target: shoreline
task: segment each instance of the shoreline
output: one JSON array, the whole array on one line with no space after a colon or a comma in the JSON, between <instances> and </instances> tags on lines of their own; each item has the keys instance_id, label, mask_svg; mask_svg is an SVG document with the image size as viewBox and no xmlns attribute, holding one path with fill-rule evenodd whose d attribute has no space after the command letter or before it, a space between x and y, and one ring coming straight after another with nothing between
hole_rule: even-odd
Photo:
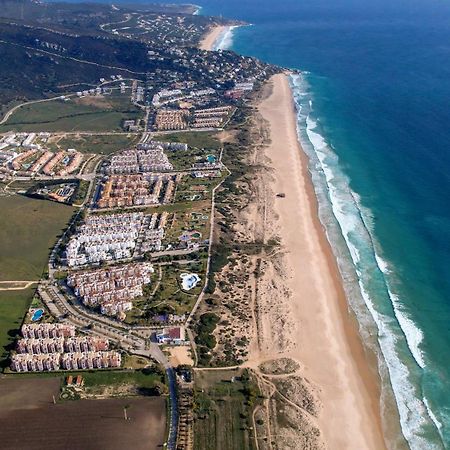
<instances>
[{"instance_id":1,"label":"shoreline","mask_svg":"<svg viewBox=\"0 0 450 450\"><path fill-rule=\"evenodd\" d=\"M292 294L290 301L292 309L291 314L298 328L290 333L297 346L285 354L297 360L304 366L303 375L318 388L323 409L318 419L318 426L328 447L333 448L386 449L383 433L380 404L381 382L377 370L369 360L359 334L356 319L351 315L335 258L318 215L318 205L308 167L308 159L298 140L293 99L287 76L283 74L272 77L273 90L269 97L263 100L258 107L260 114L269 122L271 143L265 150L274 175L273 192L286 192L286 198L276 200L275 207L283 247L289 249L286 258L291 271L287 284Z\"/></svg>"},{"instance_id":2,"label":"shoreline","mask_svg":"<svg viewBox=\"0 0 450 450\"><path fill-rule=\"evenodd\" d=\"M214 44L218 39L225 31L231 27L229 26L218 25L213 27L204 35L199 44L199 47L201 50L212 51L214 50Z\"/></svg>"}]
</instances>

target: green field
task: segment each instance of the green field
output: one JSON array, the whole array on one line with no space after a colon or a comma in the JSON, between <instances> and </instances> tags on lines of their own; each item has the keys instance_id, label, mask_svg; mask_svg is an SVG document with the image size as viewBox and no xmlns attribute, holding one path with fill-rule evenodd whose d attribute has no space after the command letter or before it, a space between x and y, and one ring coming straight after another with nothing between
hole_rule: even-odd
<instances>
[{"instance_id":1,"label":"green field","mask_svg":"<svg viewBox=\"0 0 450 450\"><path fill-rule=\"evenodd\" d=\"M258 390L254 383L245 376L232 382L232 377L241 376L241 372L232 370L206 372L200 371L195 371L195 399L194 448L198 450L210 450L233 449L249 450L256 448L254 444L251 418L253 409L258 399Z\"/></svg>"},{"instance_id":2,"label":"green field","mask_svg":"<svg viewBox=\"0 0 450 450\"><path fill-rule=\"evenodd\" d=\"M162 280L154 295L145 301L145 312L144 317L152 318L154 315L166 313L182 314L190 312L201 291L204 281L204 275L206 264L205 258L193 263L186 265L167 265L162 267L163 275ZM196 287L187 292L182 290L180 274L192 272L198 273L201 279Z\"/></svg>"},{"instance_id":3,"label":"green field","mask_svg":"<svg viewBox=\"0 0 450 450\"><path fill-rule=\"evenodd\" d=\"M143 369L144 370L130 371L100 371L84 372L82 373L86 387L91 387L105 385L117 385L129 383L138 385L142 387L150 388L155 386L157 382L164 383L164 376L161 372Z\"/></svg>"},{"instance_id":4,"label":"green field","mask_svg":"<svg viewBox=\"0 0 450 450\"><path fill-rule=\"evenodd\" d=\"M217 133L211 132L187 132L185 133L173 133L161 135L156 135L154 139L159 141L168 142L174 142L187 143L189 147L187 151L168 151L167 155L175 170L185 170L191 168L193 163L205 162L208 155L219 156L219 151L221 147L221 143L216 136Z\"/></svg>"},{"instance_id":5,"label":"green field","mask_svg":"<svg viewBox=\"0 0 450 450\"><path fill-rule=\"evenodd\" d=\"M66 136L57 140L51 139L50 148L55 151L60 149L65 150L69 148L73 148L83 153L91 153L108 155L122 149L128 148L137 143L140 137L139 135L126 134L95 135L83 136L84 135Z\"/></svg>"},{"instance_id":6,"label":"green field","mask_svg":"<svg viewBox=\"0 0 450 450\"><path fill-rule=\"evenodd\" d=\"M33 199L18 195L14 195L7 197L0 197L0 281L38 280L41 276L46 267L50 250L55 243L58 235L62 232L73 213L74 209L68 206L49 201Z\"/></svg>"},{"instance_id":7,"label":"green field","mask_svg":"<svg viewBox=\"0 0 450 450\"><path fill-rule=\"evenodd\" d=\"M56 100L26 105L16 110L9 118L5 124L0 126L0 132L12 131L45 131L49 132L64 131L120 131L122 120L138 118L142 115L140 109L130 103L128 96L117 94L101 97L72 98L68 101Z\"/></svg>"},{"instance_id":8,"label":"green field","mask_svg":"<svg viewBox=\"0 0 450 450\"><path fill-rule=\"evenodd\" d=\"M200 149L204 148L209 149L217 150L221 147L221 143L217 137L217 132L211 132L207 131L205 132L189 132L175 133L156 135L154 137L155 140L166 142L174 142L187 143L188 146Z\"/></svg>"},{"instance_id":9,"label":"green field","mask_svg":"<svg viewBox=\"0 0 450 450\"><path fill-rule=\"evenodd\" d=\"M28 289L13 291L0 291L0 368L4 368L9 353L10 347L21 325L24 316L31 302L35 289L33 288L28 288Z\"/></svg>"}]
</instances>

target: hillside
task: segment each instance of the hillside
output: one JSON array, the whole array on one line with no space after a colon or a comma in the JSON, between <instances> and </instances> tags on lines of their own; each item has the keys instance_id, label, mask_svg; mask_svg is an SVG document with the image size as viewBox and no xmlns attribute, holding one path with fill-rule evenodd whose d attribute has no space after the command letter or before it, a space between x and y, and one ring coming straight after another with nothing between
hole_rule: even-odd
<instances>
[{"instance_id":1,"label":"hillside","mask_svg":"<svg viewBox=\"0 0 450 450\"><path fill-rule=\"evenodd\" d=\"M51 97L95 87L101 78L109 79L114 75L141 80L147 84L149 92L170 82L175 83L179 80L201 82L202 86L227 89L232 86L234 77L243 69L248 77L260 73L268 66L252 58L240 56L228 51L217 53L199 50L196 46L201 36L213 25L228 23L226 20L188 14L186 7L144 5L134 10L129 6L119 8L104 4L40 3L27 0L0 0L0 56L2 63L0 74L0 113L4 114L12 103Z\"/></svg>"}]
</instances>

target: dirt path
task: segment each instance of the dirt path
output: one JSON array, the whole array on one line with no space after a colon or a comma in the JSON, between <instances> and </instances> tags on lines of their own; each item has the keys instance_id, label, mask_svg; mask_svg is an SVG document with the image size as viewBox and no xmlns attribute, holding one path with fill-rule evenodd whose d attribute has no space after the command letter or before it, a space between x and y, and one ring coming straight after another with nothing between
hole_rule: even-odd
<instances>
[{"instance_id":1,"label":"dirt path","mask_svg":"<svg viewBox=\"0 0 450 450\"><path fill-rule=\"evenodd\" d=\"M38 283L38 280L34 281L0 281L0 291L22 290L26 289L33 285ZM9 286L5 287L5 285L11 285L13 286Z\"/></svg>"}]
</instances>

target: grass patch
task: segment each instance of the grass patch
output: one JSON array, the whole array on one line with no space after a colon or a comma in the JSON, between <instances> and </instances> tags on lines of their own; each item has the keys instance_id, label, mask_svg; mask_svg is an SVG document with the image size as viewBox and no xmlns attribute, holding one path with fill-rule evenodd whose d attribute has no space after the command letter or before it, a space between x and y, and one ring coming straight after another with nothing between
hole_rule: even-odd
<instances>
[{"instance_id":1,"label":"grass patch","mask_svg":"<svg viewBox=\"0 0 450 450\"><path fill-rule=\"evenodd\" d=\"M80 180L78 185L74 197L73 195L72 203L76 205L82 204L85 199L89 189L90 182L86 180Z\"/></svg>"},{"instance_id":2,"label":"grass patch","mask_svg":"<svg viewBox=\"0 0 450 450\"><path fill-rule=\"evenodd\" d=\"M204 259L190 265L184 265L180 267L169 265L163 267L163 277L158 289L156 290L155 295L147 300L145 317L149 319L158 314L171 313L180 315L189 312L192 308L202 288L202 284L204 277L204 272L206 264L206 260ZM187 292L181 290L181 282L180 273L194 271L199 274L201 280L196 287Z\"/></svg>"},{"instance_id":3,"label":"grass patch","mask_svg":"<svg viewBox=\"0 0 450 450\"><path fill-rule=\"evenodd\" d=\"M110 96L100 97L72 98L68 101L56 100L26 105L16 110L10 117L4 125L0 126L0 132L11 131L87 131L107 131L120 130L123 119L137 119L141 117L141 110L130 103L128 96L116 94Z\"/></svg>"},{"instance_id":4,"label":"grass patch","mask_svg":"<svg viewBox=\"0 0 450 450\"><path fill-rule=\"evenodd\" d=\"M195 203L191 205L192 209L176 211L169 221L169 225L166 227L165 244L170 244L175 247L180 244L180 237L184 232L195 231L202 235L195 241L200 243L209 238L210 222L210 216L211 210L209 201L203 203Z\"/></svg>"},{"instance_id":5,"label":"grass patch","mask_svg":"<svg viewBox=\"0 0 450 450\"><path fill-rule=\"evenodd\" d=\"M24 317L31 303L35 288L29 288L24 290L14 291L0 291L0 366L3 370L6 365L10 350L11 350L16 337L17 336Z\"/></svg>"},{"instance_id":6,"label":"grass patch","mask_svg":"<svg viewBox=\"0 0 450 450\"><path fill-rule=\"evenodd\" d=\"M256 448L252 439L251 418L253 409L258 399L259 392L255 384L249 376L248 371L241 371L223 370L225 371L204 372L196 371L195 378L196 382L195 397L194 447L198 450L229 449L237 449L248 450Z\"/></svg>"},{"instance_id":7,"label":"grass patch","mask_svg":"<svg viewBox=\"0 0 450 450\"><path fill-rule=\"evenodd\" d=\"M201 315L197 325L195 341L197 345L198 357L198 362L200 366L207 366L211 359L211 350L213 350L216 345L216 339L213 333L220 318L216 314L212 313L206 313Z\"/></svg>"},{"instance_id":8,"label":"grass patch","mask_svg":"<svg viewBox=\"0 0 450 450\"><path fill-rule=\"evenodd\" d=\"M217 137L217 132L210 132L190 132L176 133L157 135L153 138L156 140L166 142L172 142L187 143L189 147L193 147L199 149L211 149L216 150L221 147L221 143Z\"/></svg>"},{"instance_id":9,"label":"grass patch","mask_svg":"<svg viewBox=\"0 0 450 450\"><path fill-rule=\"evenodd\" d=\"M178 202L190 201L190 202L206 200L211 200L212 196L212 191L220 182L223 178L200 178L198 179L190 177L184 177L181 183L177 187L177 189L175 201Z\"/></svg>"},{"instance_id":10,"label":"grass patch","mask_svg":"<svg viewBox=\"0 0 450 450\"><path fill-rule=\"evenodd\" d=\"M81 372L85 382L84 386L88 388L90 387L107 386L117 386L127 384L135 385L141 388L151 389L164 382L164 373L155 367L146 369L131 371L97 371Z\"/></svg>"},{"instance_id":11,"label":"grass patch","mask_svg":"<svg viewBox=\"0 0 450 450\"><path fill-rule=\"evenodd\" d=\"M96 134L88 136L80 135L68 136L51 140L50 146L54 151L61 149L65 150L69 148L74 148L78 151L84 153L89 153L109 155L122 149L130 147L137 143L139 140L139 135L130 134L124 135L125 134L95 135Z\"/></svg>"},{"instance_id":12,"label":"grass patch","mask_svg":"<svg viewBox=\"0 0 450 450\"><path fill-rule=\"evenodd\" d=\"M46 267L50 251L55 242L57 237L65 227L73 213L74 209L68 206L54 202L33 199L18 195L0 198L0 243L0 281L19 280L36 280L40 278Z\"/></svg>"},{"instance_id":13,"label":"grass patch","mask_svg":"<svg viewBox=\"0 0 450 450\"><path fill-rule=\"evenodd\" d=\"M150 360L144 357L133 355L125 355L123 358L123 365L125 369L143 369L148 366L150 365Z\"/></svg>"}]
</instances>

